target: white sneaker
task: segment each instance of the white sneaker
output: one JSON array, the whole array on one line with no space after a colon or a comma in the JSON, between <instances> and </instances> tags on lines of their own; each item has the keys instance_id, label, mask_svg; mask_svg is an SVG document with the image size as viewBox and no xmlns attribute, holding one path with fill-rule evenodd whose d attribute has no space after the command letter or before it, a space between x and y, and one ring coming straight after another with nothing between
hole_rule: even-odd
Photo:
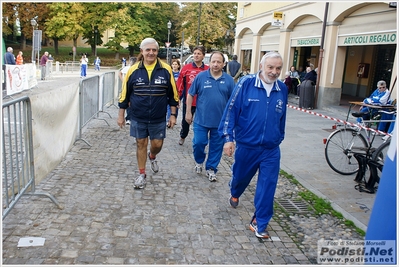
<instances>
[{"instance_id":1,"label":"white sneaker","mask_svg":"<svg viewBox=\"0 0 399 267\"><path fill-rule=\"evenodd\" d=\"M146 183L146 174L141 174L135 179L134 184L134 188L139 189L143 189L145 187Z\"/></svg>"},{"instance_id":2,"label":"white sneaker","mask_svg":"<svg viewBox=\"0 0 399 267\"><path fill-rule=\"evenodd\" d=\"M195 171L197 174L201 174L202 172L202 168L203 168L202 164L200 164L196 163L195 167Z\"/></svg>"},{"instance_id":3,"label":"white sneaker","mask_svg":"<svg viewBox=\"0 0 399 267\"><path fill-rule=\"evenodd\" d=\"M217 180L215 171L213 169L209 169L206 174L209 180L209 181L214 182Z\"/></svg>"}]
</instances>

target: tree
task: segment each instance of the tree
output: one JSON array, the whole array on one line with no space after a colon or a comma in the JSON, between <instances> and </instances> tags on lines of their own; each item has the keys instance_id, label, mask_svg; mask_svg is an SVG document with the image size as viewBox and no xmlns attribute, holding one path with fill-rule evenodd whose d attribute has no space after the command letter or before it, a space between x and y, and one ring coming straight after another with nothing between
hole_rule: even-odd
<instances>
[{"instance_id":1,"label":"tree","mask_svg":"<svg viewBox=\"0 0 399 267\"><path fill-rule=\"evenodd\" d=\"M58 40L65 40L63 39L73 40L73 44L76 48L77 44L77 39L84 30L81 24L84 17L84 8L81 3L71 2L55 2L48 5L49 11L49 19L46 23L46 35L54 39L54 46L56 55L58 55Z\"/></svg>"},{"instance_id":2,"label":"tree","mask_svg":"<svg viewBox=\"0 0 399 267\"><path fill-rule=\"evenodd\" d=\"M102 38L102 33L109 29L111 29L115 26L115 22L118 19L117 10L121 3L114 2L106 3L100 3L84 2L82 4L85 10L84 17L82 21L83 33L83 38L86 39L86 43L90 45L92 50L92 54L94 55L96 51L95 50L97 45L101 45L103 43Z\"/></svg>"},{"instance_id":3,"label":"tree","mask_svg":"<svg viewBox=\"0 0 399 267\"><path fill-rule=\"evenodd\" d=\"M200 26L200 43L206 47L209 52L213 47L221 50L225 42L227 33L233 34L235 27L236 13L237 5L233 2L206 2L201 3ZM188 38L191 45L195 45L198 34L198 12L200 3L196 2L188 2L186 3L182 3L182 11L179 16L182 22L182 26L184 30L185 34Z\"/></svg>"},{"instance_id":4,"label":"tree","mask_svg":"<svg viewBox=\"0 0 399 267\"><path fill-rule=\"evenodd\" d=\"M21 45L20 49L25 51L26 47L26 38L33 36L33 29L31 25L31 19L35 18L41 30L45 30L45 22L48 17L48 8L46 3L26 2L18 2L14 3L7 3L3 4L6 14L3 13L3 28L8 32L10 31L4 25L5 15L7 16L8 22L10 27L14 27L18 19L20 31L21 29Z\"/></svg>"},{"instance_id":5,"label":"tree","mask_svg":"<svg viewBox=\"0 0 399 267\"><path fill-rule=\"evenodd\" d=\"M16 17L13 3L3 3L2 6L2 32L3 36L7 36L13 34L13 25L14 27Z\"/></svg>"}]
</instances>

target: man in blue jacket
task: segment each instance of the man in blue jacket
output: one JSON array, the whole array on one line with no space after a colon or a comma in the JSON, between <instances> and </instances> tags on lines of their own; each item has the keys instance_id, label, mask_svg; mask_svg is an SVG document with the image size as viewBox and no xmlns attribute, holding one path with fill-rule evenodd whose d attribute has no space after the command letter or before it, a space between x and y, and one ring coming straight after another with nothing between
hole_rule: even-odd
<instances>
[{"instance_id":1,"label":"man in blue jacket","mask_svg":"<svg viewBox=\"0 0 399 267\"><path fill-rule=\"evenodd\" d=\"M134 182L134 187L138 189L143 189L146 184L146 170L148 136L150 139L150 150L148 153L148 157L151 163L151 168L154 173L159 171L156 159L156 155L161 151L166 132L166 125L165 120L166 116L167 106L169 104L171 108L171 115L169 120L169 124L172 129L176 122L176 107L178 104L178 96L174 78L171 67L158 59L159 44L154 38L146 38L141 42L140 49L142 56L141 60L129 68L123 81L122 90L119 101L119 110L117 123L122 128L125 124L125 111L129 106L130 110L130 135L136 138L139 175Z\"/></svg>"},{"instance_id":2,"label":"man in blue jacket","mask_svg":"<svg viewBox=\"0 0 399 267\"><path fill-rule=\"evenodd\" d=\"M283 141L285 134L286 113L288 97L288 90L283 82L278 80L283 64L282 56L276 52L269 52L262 57L260 64L260 69L258 73L245 76L238 82L226 107L218 129L220 134L225 140L223 151L228 156L235 154L235 161L232 167L232 178L230 182L230 188L231 196L229 200L231 207L236 208L239 203L239 199L251 181L256 172L259 171L254 201L255 211L250 223L250 228L258 238L269 238L267 226L273 215L273 203L280 167L280 150L279 145Z\"/></svg>"}]
</instances>

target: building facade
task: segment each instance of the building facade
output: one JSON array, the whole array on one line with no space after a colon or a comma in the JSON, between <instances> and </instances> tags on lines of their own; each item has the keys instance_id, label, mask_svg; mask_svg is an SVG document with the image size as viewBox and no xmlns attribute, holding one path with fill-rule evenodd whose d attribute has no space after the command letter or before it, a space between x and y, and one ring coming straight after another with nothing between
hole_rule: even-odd
<instances>
[{"instance_id":1,"label":"building facade","mask_svg":"<svg viewBox=\"0 0 399 267\"><path fill-rule=\"evenodd\" d=\"M306 68L309 64L313 64L318 70L319 76L316 88L316 99L318 107L333 105L339 105L342 94L361 98L369 96L376 88L378 80L385 80L396 97L397 57L397 14L396 8L390 7L389 2L344 2L239 2L236 26L236 37L234 49L244 67L249 68L251 72L257 72L261 57L268 51L277 51L282 55L284 62L284 68L281 79L291 66Z\"/></svg>"}]
</instances>

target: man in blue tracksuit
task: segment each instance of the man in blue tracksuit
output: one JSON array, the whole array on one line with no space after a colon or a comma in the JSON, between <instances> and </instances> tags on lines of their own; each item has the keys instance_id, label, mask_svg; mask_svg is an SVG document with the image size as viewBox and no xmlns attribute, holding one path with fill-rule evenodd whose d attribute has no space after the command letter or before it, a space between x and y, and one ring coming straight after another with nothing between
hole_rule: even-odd
<instances>
[{"instance_id":1,"label":"man in blue tracksuit","mask_svg":"<svg viewBox=\"0 0 399 267\"><path fill-rule=\"evenodd\" d=\"M232 167L232 178L230 182L231 196L229 200L231 206L236 208L239 202L239 198L248 186L256 172L259 171L254 202L255 212L250 224L250 228L258 238L269 238L269 234L266 228L273 215L273 203L280 167L280 150L279 145L283 141L285 133L286 112L288 97L288 88L278 78L282 70L283 62L280 54L276 52L269 52L262 57L260 64L260 71L255 74L245 76L237 84L225 110L218 129L220 135L224 138L225 142L223 150L226 155L231 156L235 153L235 161Z\"/></svg>"},{"instance_id":2,"label":"man in blue tracksuit","mask_svg":"<svg viewBox=\"0 0 399 267\"><path fill-rule=\"evenodd\" d=\"M223 71L224 61L224 56L220 51L216 51L211 54L210 58L209 69L198 74L195 78L188 92L186 104L187 105L185 118L187 123L191 124L193 120L191 106L195 95L197 95L196 109L193 130L194 134L193 141L193 150L194 158L196 163L195 170L197 174L201 173L206 156L205 149L209 142L208 157L205 166L207 178L212 182L216 181L217 166L219 165L223 150L224 139L218 133L219 123L227 103L234 89L234 81L232 77Z\"/></svg>"},{"instance_id":3,"label":"man in blue tracksuit","mask_svg":"<svg viewBox=\"0 0 399 267\"><path fill-rule=\"evenodd\" d=\"M370 96L369 98L364 99L363 103L367 104L372 105L386 105L390 97L390 92L387 87L385 80L381 80L377 82L377 87ZM363 106L360 108L360 112L363 118L363 120L370 120L371 116L375 114L373 114L373 109L367 106ZM360 123L362 122L361 117L357 118L357 122Z\"/></svg>"}]
</instances>

